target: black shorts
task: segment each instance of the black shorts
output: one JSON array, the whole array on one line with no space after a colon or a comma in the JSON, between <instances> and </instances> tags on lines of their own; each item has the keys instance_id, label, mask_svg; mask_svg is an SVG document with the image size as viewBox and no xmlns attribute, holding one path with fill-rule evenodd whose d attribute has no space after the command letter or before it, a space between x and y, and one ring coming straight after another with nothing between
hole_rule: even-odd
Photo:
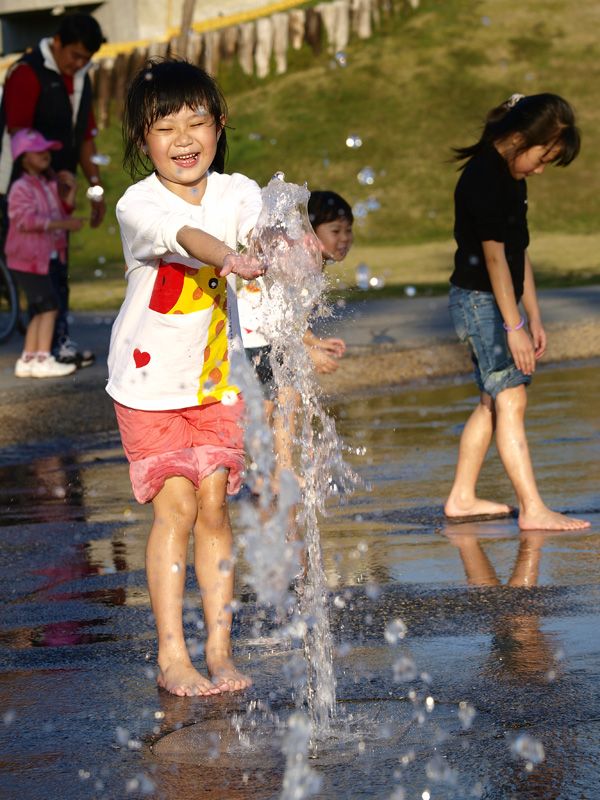
<instances>
[{"instance_id":1,"label":"black shorts","mask_svg":"<svg viewBox=\"0 0 600 800\"><path fill-rule=\"evenodd\" d=\"M15 281L18 285L25 293L27 298L30 314L33 316L50 311L58 310L59 306L59 300L53 285L50 275L41 275L14 270L10 270Z\"/></svg>"},{"instance_id":2,"label":"black shorts","mask_svg":"<svg viewBox=\"0 0 600 800\"><path fill-rule=\"evenodd\" d=\"M245 352L246 356L253 366L259 381L262 387L265 399L275 402L277 394L273 371L271 364L270 356L272 348L268 345L262 347L245 348Z\"/></svg>"}]
</instances>

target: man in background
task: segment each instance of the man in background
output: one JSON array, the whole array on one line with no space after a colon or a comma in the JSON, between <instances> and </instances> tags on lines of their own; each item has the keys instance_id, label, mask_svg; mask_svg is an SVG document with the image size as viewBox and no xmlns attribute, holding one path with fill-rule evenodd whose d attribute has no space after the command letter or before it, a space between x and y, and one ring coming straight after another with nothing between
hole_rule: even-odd
<instances>
[{"instance_id":1,"label":"man in background","mask_svg":"<svg viewBox=\"0 0 600 800\"><path fill-rule=\"evenodd\" d=\"M6 195L11 179L10 137L20 129L32 127L42 133L46 139L61 141L63 148L52 152L52 167L57 172L65 169L75 173L79 164L90 187L90 194L96 196L91 201L90 225L97 228L106 213L94 139L97 133L92 104L92 88L89 75L92 57L104 40L100 26L94 18L84 13L73 13L64 17L55 35L41 40L38 47L27 53L11 68L6 79L0 112L0 130L2 144L0 158L0 195ZM68 320L68 302L69 296L68 263L52 276L60 301L53 345L53 354L58 361L85 366L94 362L94 354L89 351L81 351L69 337Z\"/></svg>"}]
</instances>

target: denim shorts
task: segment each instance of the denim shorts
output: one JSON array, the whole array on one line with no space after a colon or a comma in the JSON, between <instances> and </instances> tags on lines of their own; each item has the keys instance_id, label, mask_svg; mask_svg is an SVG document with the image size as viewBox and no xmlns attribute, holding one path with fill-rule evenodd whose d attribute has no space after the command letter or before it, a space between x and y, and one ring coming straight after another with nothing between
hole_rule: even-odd
<instances>
[{"instance_id":1,"label":"denim shorts","mask_svg":"<svg viewBox=\"0 0 600 800\"><path fill-rule=\"evenodd\" d=\"M503 326L503 319L493 293L466 289L452 286L449 297L449 311L459 340L469 345L474 366L475 380L480 391L489 394L494 401L503 390L531 383L531 377L517 369L507 344L507 338Z\"/></svg>"}]
</instances>

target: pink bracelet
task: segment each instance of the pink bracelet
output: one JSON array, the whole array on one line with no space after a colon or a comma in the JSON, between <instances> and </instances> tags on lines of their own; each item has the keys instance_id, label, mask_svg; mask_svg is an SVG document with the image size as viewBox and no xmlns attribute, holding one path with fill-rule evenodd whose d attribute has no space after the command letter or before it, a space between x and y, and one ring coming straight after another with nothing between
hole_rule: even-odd
<instances>
[{"instance_id":1,"label":"pink bracelet","mask_svg":"<svg viewBox=\"0 0 600 800\"><path fill-rule=\"evenodd\" d=\"M511 328L507 327L506 323L503 322L503 326L504 330L508 332L520 330L524 325L524 318L520 316L520 322L515 328Z\"/></svg>"}]
</instances>

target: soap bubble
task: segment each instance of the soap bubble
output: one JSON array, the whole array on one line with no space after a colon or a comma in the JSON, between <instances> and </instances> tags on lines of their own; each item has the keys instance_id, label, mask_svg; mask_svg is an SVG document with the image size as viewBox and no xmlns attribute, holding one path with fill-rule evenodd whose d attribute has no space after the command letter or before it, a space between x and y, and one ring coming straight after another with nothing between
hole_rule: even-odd
<instances>
[{"instance_id":1,"label":"soap bubble","mask_svg":"<svg viewBox=\"0 0 600 800\"><path fill-rule=\"evenodd\" d=\"M369 288L369 281L371 273L370 268L366 263L360 263L356 269L355 275L356 283L361 289L366 290Z\"/></svg>"},{"instance_id":2,"label":"soap bubble","mask_svg":"<svg viewBox=\"0 0 600 800\"><path fill-rule=\"evenodd\" d=\"M492 21L490 17L488 16L483 16L481 19L481 23L486 26L490 25Z\"/></svg>"},{"instance_id":3,"label":"soap bubble","mask_svg":"<svg viewBox=\"0 0 600 800\"><path fill-rule=\"evenodd\" d=\"M347 147L354 149L360 148L362 145L362 141L361 137L355 134L347 136L346 143Z\"/></svg>"},{"instance_id":4,"label":"soap bubble","mask_svg":"<svg viewBox=\"0 0 600 800\"><path fill-rule=\"evenodd\" d=\"M414 297L417 293L417 289L413 286L406 286L404 290L405 295L409 297Z\"/></svg>"},{"instance_id":5,"label":"soap bubble","mask_svg":"<svg viewBox=\"0 0 600 800\"><path fill-rule=\"evenodd\" d=\"M86 193L86 197L90 200L94 202L102 202L104 198L104 189L100 186L91 186L87 189Z\"/></svg>"},{"instance_id":6,"label":"soap bubble","mask_svg":"<svg viewBox=\"0 0 600 800\"><path fill-rule=\"evenodd\" d=\"M354 218L359 220L363 219L367 216L368 212L368 208L366 204L362 202L359 202L354 205L352 209Z\"/></svg>"},{"instance_id":7,"label":"soap bubble","mask_svg":"<svg viewBox=\"0 0 600 800\"><path fill-rule=\"evenodd\" d=\"M258 141L262 139L262 136L258 133L252 132L248 134L248 139L252 141Z\"/></svg>"},{"instance_id":8,"label":"soap bubble","mask_svg":"<svg viewBox=\"0 0 600 800\"><path fill-rule=\"evenodd\" d=\"M92 163L97 164L95 165L105 166L109 165L111 160L110 156L103 154L97 153L92 155L90 159Z\"/></svg>"},{"instance_id":9,"label":"soap bubble","mask_svg":"<svg viewBox=\"0 0 600 800\"><path fill-rule=\"evenodd\" d=\"M375 180L375 170L369 166L364 167L358 172L357 177L358 180L361 185L372 185Z\"/></svg>"},{"instance_id":10,"label":"soap bubble","mask_svg":"<svg viewBox=\"0 0 600 800\"><path fill-rule=\"evenodd\" d=\"M403 620L398 618L391 621L386 627L384 633L385 640L390 644L397 644L399 640L403 639L407 632L407 627Z\"/></svg>"},{"instance_id":11,"label":"soap bubble","mask_svg":"<svg viewBox=\"0 0 600 800\"><path fill-rule=\"evenodd\" d=\"M344 51L338 51L335 55L335 59L337 63L340 67L346 67L347 65L347 59L346 55Z\"/></svg>"},{"instance_id":12,"label":"soap bubble","mask_svg":"<svg viewBox=\"0 0 600 800\"><path fill-rule=\"evenodd\" d=\"M382 289L385 284L385 282L383 278L376 276L372 276L369 281L371 288L378 289Z\"/></svg>"},{"instance_id":13,"label":"soap bubble","mask_svg":"<svg viewBox=\"0 0 600 800\"><path fill-rule=\"evenodd\" d=\"M376 197L370 196L367 200L366 204L369 211L375 211L380 209L381 205Z\"/></svg>"}]
</instances>

